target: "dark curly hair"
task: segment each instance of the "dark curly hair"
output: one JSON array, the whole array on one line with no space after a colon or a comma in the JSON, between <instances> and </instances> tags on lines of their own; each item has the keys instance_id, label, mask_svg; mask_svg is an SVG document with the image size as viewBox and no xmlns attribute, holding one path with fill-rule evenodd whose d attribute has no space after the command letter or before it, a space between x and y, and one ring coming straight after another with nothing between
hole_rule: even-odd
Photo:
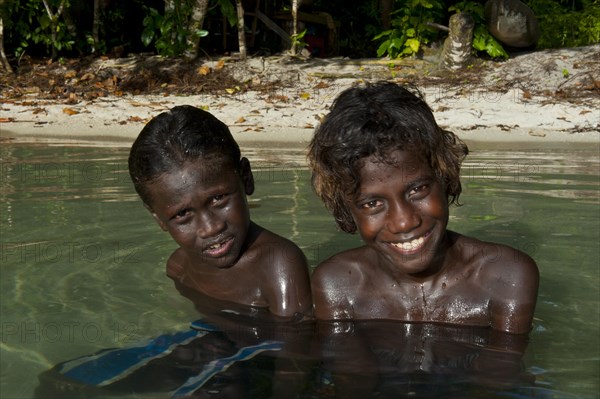
<instances>
[{"instance_id":1,"label":"dark curly hair","mask_svg":"<svg viewBox=\"0 0 600 399\"><path fill-rule=\"evenodd\" d=\"M390 164L394 161L388 156L395 150L414 151L426 160L444 185L450 204L457 203L462 189L460 181L460 167L469 149L454 133L441 129L437 124L431 110L418 90L412 86L406 87L389 82L377 82L354 87L343 91L334 102L331 110L317 130L309 146L308 158L312 173L312 184L316 193L332 213L340 229L353 234L357 229L348 207L348 200L354 196L360 185L359 170L365 157L375 156L382 162Z\"/></svg>"},{"instance_id":2,"label":"dark curly hair","mask_svg":"<svg viewBox=\"0 0 600 399\"><path fill-rule=\"evenodd\" d=\"M132 146L128 160L129 172L135 188L144 203L150 205L151 199L147 190L147 185L152 182L163 174L182 167L187 162L201 161L206 162L211 157L225 158L238 171L240 164L240 150L228 127L222 122L207 111L188 105L175 107L154 117L142 130Z\"/></svg>"}]
</instances>

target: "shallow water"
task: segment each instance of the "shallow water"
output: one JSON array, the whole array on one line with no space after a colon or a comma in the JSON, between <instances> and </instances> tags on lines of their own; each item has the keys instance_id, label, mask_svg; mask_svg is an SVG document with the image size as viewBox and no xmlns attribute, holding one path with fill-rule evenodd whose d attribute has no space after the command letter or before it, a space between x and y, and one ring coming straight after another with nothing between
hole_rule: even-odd
<instances>
[{"instance_id":1,"label":"shallow water","mask_svg":"<svg viewBox=\"0 0 600 399\"><path fill-rule=\"evenodd\" d=\"M106 348L126 347L163 334L187 330L189 322L199 317L191 304L177 293L164 274L164 264L175 244L156 226L134 192L126 170L127 149L2 144L1 151L1 235L0 274L2 327L0 367L2 379L0 389L2 398L32 398L39 374L56 364ZM534 328L522 362L528 374L535 376L535 383L523 391L511 391L512 397L598 397L600 370L599 272L600 254L599 162L597 145L588 149L548 150L478 150L469 155L463 169L463 206L451 208L450 228L481 239L505 243L527 252L537 261L542 275ZM242 149L254 166L257 189L251 200L253 220L296 242L305 252L312 266L333 253L359 244L358 238L337 232L332 220L310 189L303 150L296 148L257 149ZM328 389L313 389L310 397L327 396ZM397 378L379 390L399 389ZM260 355L251 366L261 371ZM417 398L428 394L417 390L409 394Z\"/></svg>"}]
</instances>

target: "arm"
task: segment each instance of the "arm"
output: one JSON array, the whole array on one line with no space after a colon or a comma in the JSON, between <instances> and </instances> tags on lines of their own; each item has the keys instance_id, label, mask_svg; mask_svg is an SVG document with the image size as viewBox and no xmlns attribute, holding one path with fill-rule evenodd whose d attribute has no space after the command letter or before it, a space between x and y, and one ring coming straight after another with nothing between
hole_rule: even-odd
<instances>
[{"instance_id":1,"label":"arm","mask_svg":"<svg viewBox=\"0 0 600 399\"><path fill-rule=\"evenodd\" d=\"M536 304L539 281L539 273L536 263L527 255L510 247L498 245L497 256L489 260L485 268L485 285L491 293L489 307L491 327L496 330L514 334L521 334L528 333L531 328Z\"/></svg>"},{"instance_id":2,"label":"arm","mask_svg":"<svg viewBox=\"0 0 600 399\"><path fill-rule=\"evenodd\" d=\"M294 320L310 317L312 308L312 300L307 260L302 251L292 242L286 240L269 246L269 251L273 254L265 259L267 263L263 277L265 285L265 294L267 298L269 311L276 316Z\"/></svg>"}]
</instances>

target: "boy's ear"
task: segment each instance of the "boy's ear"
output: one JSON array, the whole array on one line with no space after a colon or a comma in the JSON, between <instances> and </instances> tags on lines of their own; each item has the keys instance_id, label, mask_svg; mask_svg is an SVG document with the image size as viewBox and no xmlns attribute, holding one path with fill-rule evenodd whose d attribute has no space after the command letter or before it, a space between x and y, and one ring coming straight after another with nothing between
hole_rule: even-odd
<instances>
[{"instance_id":1,"label":"boy's ear","mask_svg":"<svg viewBox=\"0 0 600 399\"><path fill-rule=\"evenodd\" d=\"M150 206L145 203L144 202L144 207L150 212L152 216L159 226L163 231L167 231L167 227L166 226L163 222L156 214L152 209Z\"/></svg>"},{"instance_id":2,"label":"boy's ear","mask_svg":"<svg viewBox=\"0 0 600 399\"><path fill-rule=\"evenodd\" d=\"M255 188L253 175L252 172L249 160L245 157L240 160L240 167L242 182L243 182L246 195L250 195L253 194Z\"/></svg>"}]
</instances>

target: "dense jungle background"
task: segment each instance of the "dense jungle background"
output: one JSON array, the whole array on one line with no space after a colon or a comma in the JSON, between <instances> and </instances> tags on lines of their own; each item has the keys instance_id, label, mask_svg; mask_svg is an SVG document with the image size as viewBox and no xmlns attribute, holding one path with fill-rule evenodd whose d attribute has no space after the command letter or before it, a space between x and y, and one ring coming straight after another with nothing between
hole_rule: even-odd
<instances>
[{"instance_id":1,"label":"dense jungle background","mask_svg":"<svg viewBox=\"0 0 600 399\"><path fill-rule=\"evenodd\" d=\"M480 58L500 60L508 58L516 51L583 46L600 42L600 0L523 0L536 17L540 35L534 45L524 48L512 48L491 36L484 11L485 1L471 0L214 0L0 0L0 49L3 67L0 71L0 87L6 96L15 97L31 86L45 93L55 90L53 83L67 81L96 59L135 57L176 65L171 81L167 76L156 76L160 84L173 84L190 70L197 81L205 75L197 60L226 56L241 58L289 54L299 57L383 58L387 59L418 58L439 47L448 34L445 29L452 13L469 12L475 23L473 38L473 54ZM202 86L204 90L223 87L216 74L211 73L212 83ZM129 82L133 93L143 92L146 85ZM111 82L88 78L90 84L110 86ZM87 80L84 74L78 77L79 84ZM221 79L231 78L222 73Z\"/></svg>"}]
</instances>

